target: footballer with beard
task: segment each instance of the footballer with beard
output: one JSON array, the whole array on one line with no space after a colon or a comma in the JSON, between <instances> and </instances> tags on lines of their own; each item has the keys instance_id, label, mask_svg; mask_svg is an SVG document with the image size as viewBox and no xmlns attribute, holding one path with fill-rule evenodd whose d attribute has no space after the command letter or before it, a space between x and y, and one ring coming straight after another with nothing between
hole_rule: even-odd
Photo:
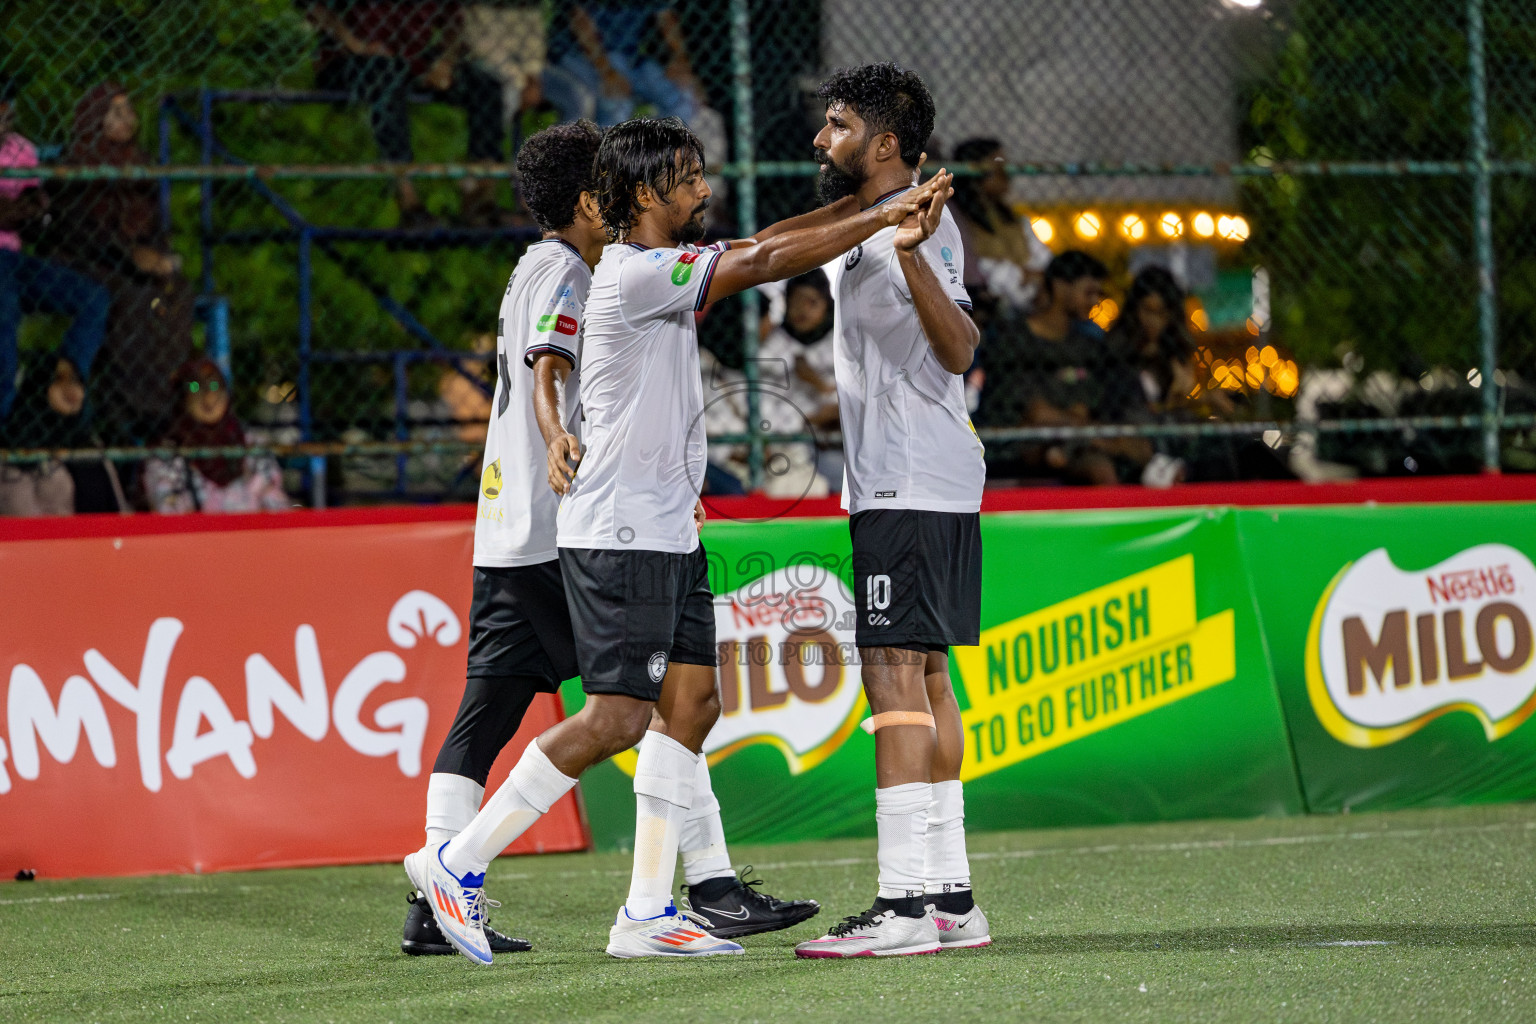
<instances>
[{"instance_id":1,"label":"footballer with beard","mask_svg":"<svg viewBox=\"0 0 1536 1024\"><path fill-rule=\"evenodd\" d=\"M876 233L827 267L835 299L834 361L846 463L843 503L850 520L862 681L873 716L863 724L876 738L878 892L872 906L795 949L800 957L893 956L989 945L987 918L973 901L966 850L960 772L964 748L960 714L950 680L948 647L979 643L982 552L978 514L985 477L983 447L968 418L961 376L970 368L979 339L965 288L961 236L941 196L901 224ZM918 75L888 62L840 70L820 86L826 119L814 142L820 170L817 192L824 205L855 198L866 212L900 200L916 189L923 147L933 130L935 104Z\"/></svg>"}]
</instances>

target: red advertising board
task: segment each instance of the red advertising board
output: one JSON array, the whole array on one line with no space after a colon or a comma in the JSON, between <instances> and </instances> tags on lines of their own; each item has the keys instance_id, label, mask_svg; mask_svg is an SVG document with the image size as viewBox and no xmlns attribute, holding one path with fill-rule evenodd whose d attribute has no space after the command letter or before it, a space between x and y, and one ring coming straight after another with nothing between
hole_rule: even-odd
<instances>
[{"instance_id":1,"label":"red advertising board","mask_svg":"<svg viewBox=\"0 0 1536 1024\"><path fill-rule=\"evenodd\" d=\"M363 525L311 525L325 518L294 516L291 527L249 529L253 516L220 531L0 541L0 716L0 873L30 868L45 876L113 875L379 861L401 857L421 845L427 779L462 692L467 642L473 522L459 514L451 521L382 522L366 516ZM512 847L512 853L586 849L588 838L576 798L570 794ZM562 717L557 698L542 695L490 775L495 787L528 741Z\"/></svg>"}]
</instances>

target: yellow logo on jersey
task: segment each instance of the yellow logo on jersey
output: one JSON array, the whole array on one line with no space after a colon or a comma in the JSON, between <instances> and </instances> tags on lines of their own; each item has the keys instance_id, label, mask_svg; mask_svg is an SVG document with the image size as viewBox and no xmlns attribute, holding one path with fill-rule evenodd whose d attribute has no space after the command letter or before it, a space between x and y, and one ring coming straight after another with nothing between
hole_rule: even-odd
<instances>
[{"instance_id":1,"label":"yellow logo on jersey","mask_svg":"<svg viewBox=\"0 0 1536 1024\"><path fill-rule=\"evenodd\" d=\"M481 483L481 490L484 497L489 500L495 500L500 494L502 487L502 474L499 459L492 462L483 472Z\"/></svg>"}]
</instances>

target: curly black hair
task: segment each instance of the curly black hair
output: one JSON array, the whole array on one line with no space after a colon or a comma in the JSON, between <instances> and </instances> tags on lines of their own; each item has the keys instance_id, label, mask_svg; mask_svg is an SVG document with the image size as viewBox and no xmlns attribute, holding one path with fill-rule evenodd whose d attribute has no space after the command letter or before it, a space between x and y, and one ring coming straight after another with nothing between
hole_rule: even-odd
<instances>
[{"instance_id":1,"label":"curly black hair","mask_svg":"<svg viewBox=\"0 0 1536 1024\"><path fill-rule=\"evenodd\" d=\"M818 95L828 106L843 105L857 113L866 123L870 136L890 132L896 135L903 162L912 167L917 167L934 128L935 106L927 87L917 74L892 62L882 62L858 67L837 69L818 89Z\"/></svg>"},{"instance_id":2,"label":"curly black hair","mask_svg":"<svg viewBox=\"0 0 1536 1024\"><path fill-rule=\"evenodd\" d=\"M592 121L584 120L549 127L529 137L518 152L516 163L519 179L519 192L525 205L543 230L552 232L569 228L574 221L581 192L595 192L594 161L602 139L602 132Z\"/></svg>"},{"instance_id":3,"label":"curly black hair","mask_svg":"<svg viewBox=\"0 0 1536 1024\"><path fill-rule=\"evenodd\" d=\"M606 132L596 158L595 169L597 196L602 221L610 238L618 242L628 237L641 210L635 198L640 184L648 185L661 200L676 187L684 171L694 159L702 169L705 164L703 145L680 118L636 118L613 127Z\"/></svg>"}]
</instances>

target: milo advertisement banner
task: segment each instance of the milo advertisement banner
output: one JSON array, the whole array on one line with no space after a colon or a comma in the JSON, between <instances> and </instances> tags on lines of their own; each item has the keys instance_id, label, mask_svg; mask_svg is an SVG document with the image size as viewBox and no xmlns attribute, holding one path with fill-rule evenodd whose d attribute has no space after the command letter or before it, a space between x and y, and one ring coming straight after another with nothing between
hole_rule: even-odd
<instances>
[{"instance_id":1,"label":"milo advertisement banner","mask_svg":"<svg viewBox=\"0 0 1536 1024\"><path fill-rule=\"evenodd\" d=\"M985 829L1197 817L1301 812L1299 784L1241 556L1236 516L1228 510L984 515L983 631L979 647L952 650L951 670L966 732L965 777L970 827ZM843 519L805 519L756 524L712 522L706 529L721 655L722 717L705 744L729 836L738 843L873 834L874 740L857 726L869 714L860 684L847 522ZM625 846L633 833L632 752L587 774L582 791L598 846ZM564 688L568 712L582 702L577 683Z\"/></svg>"},{"instance_id":2,"label":"milo advertisement banner","mask_svg":"<svg viewBox=\"0 0 1536 1024\"><path fill-rule=\"evenodd\" d=\"M1533 659L1533 624L1536 620L1536 516L1529 505L1304 508L1239 513L1254 588L1310 811L1330 812L1490 800L1528 799L1536 794L1536 728L1527 723L1536 707L1536 663Z\"/></svg>"}]
</instances>

